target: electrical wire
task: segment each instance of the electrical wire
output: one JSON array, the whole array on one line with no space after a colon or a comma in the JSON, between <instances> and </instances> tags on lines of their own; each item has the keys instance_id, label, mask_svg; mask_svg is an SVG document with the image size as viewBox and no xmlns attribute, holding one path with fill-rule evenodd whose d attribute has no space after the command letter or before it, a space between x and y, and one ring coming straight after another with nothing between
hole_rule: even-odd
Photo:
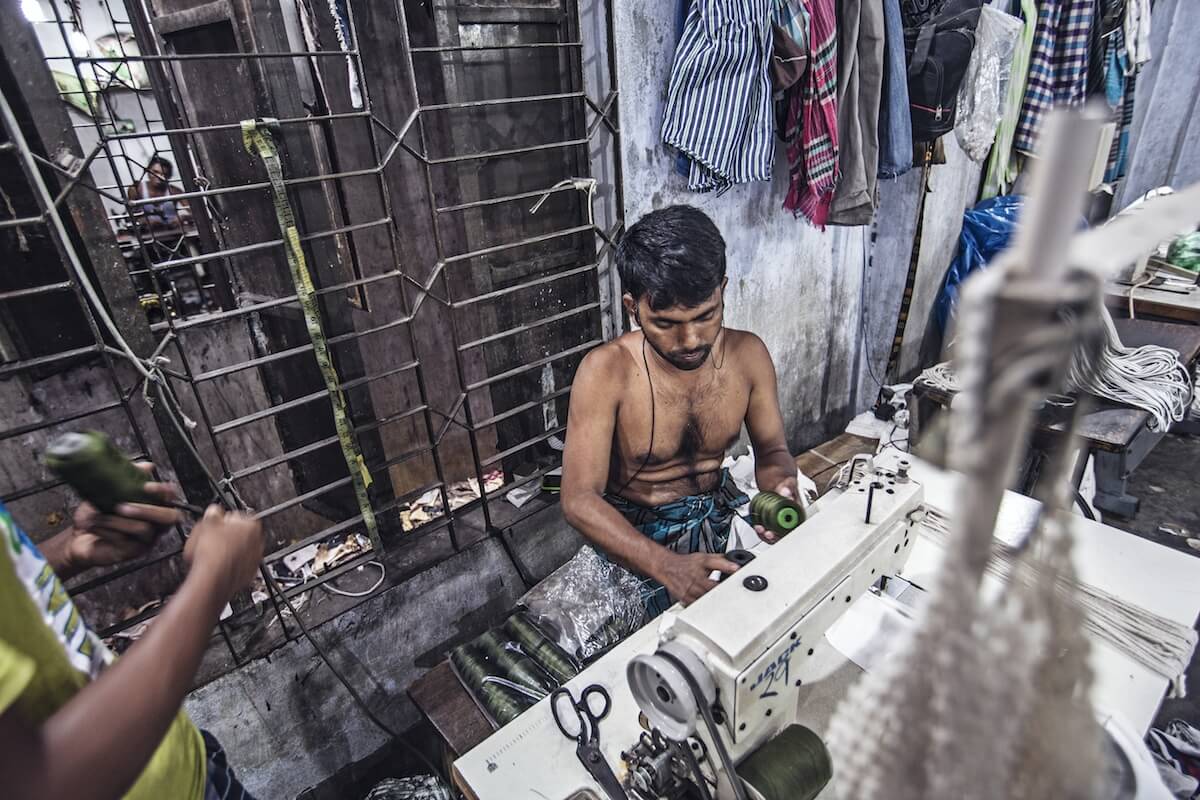
<instances>
[{"instance_id":1,"label":"electrical wire","mask_svg":"<svg viewBox=\"0 0 1200 800\"><path fill-rule=\"evenodd\" d=\"M883 380L875 374L872 362L873 355L870 351L868 331L870 327L869 323L867 290L868 280L873 262L878 223L877 217L873 215L869 235L864 228L864 236L868 238L864 243L863 274L860 284L860 309L859 320L861 349L868 374L874 383L876 392L883 387Z\"/></svg>"},{"instance_id":2,"label":"electrical wire","mask_svg":"<svg viewBox=\"0 0 1200 800\"><path fill-rule=\"evenodd\" d=\"M358 592L351 592L340 589L333 585L331 581L322 584L322 588L333 594L345 597L354 598L366 597L372 594L382 585L386 578L386 570L384 564L378 561L371 561L362 566L373 566L378 567L380 571L380 575L377 581L368 589Z\"/></svg>"},{"instance_id":3,"label":"electrical wire","mask_svg":"<svg viewBox=\"0 0 1200 800\"><path fill-rule=\"evenodd\" d=\"M1142 281L1130 286L1128 293L1128 307L1129 319L1132 320L1136 318L1134 300L1134 294L1137 289L1147 286L1153 282L1156 276L1148 272L1148 276Z\"/></svg>"},{"instance_id":4,"label":"electrical wire","mask_svg":"<svg viewBox=\"0 0 1200 800\"><path fill-rule=\"evenodd\" d=\"M284 603L306 640L313 648L326 666L347 691L365 715L378 729L413 755L434 775L445 781L447 776L421 751L403 738L377 715L342 672L336 667L323 646L318 643L287 596L279 587L269 571L265 571L268 590L273 593Z\"/></svg>"}]
</instances>

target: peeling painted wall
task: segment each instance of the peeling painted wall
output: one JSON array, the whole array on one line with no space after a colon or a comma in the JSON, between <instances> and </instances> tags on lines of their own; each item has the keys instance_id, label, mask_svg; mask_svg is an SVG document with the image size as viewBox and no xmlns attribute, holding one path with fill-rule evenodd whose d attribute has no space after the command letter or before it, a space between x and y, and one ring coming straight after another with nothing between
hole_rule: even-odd
<instances>
[{"instance_id":1,"label":"peeling painted wall","mask_svg":"<svg viewBox=\"0 0 1200 800\"><path fill-rule=\"evenodd\" d=\"M685 179L672 171L674 156L661 145L660 130L675 42L675 4L615 3L625 205L627 226L651 210L680 202L697 206L712 217L726 238L729 266L728 325L753 331L764 339L775 360L790 447L796 452L838 435L852 416L873 403L876 389L862 353L869 352L871 368L881 378L893 335L914 232L919 171L880 185L879 243L868 275L869 229L829 227L824 233L781 209L788 183L785 159L779 150L772 182L736 186L723 196L689 193ZM971 163L953 141L947 143L947 164L933 167L925 216L924 239L909 326L906 331L900 369L901 375L917 369L930 307L955 249L963 209L975 201L980 167Z\"/></svg>"}]
</instances>

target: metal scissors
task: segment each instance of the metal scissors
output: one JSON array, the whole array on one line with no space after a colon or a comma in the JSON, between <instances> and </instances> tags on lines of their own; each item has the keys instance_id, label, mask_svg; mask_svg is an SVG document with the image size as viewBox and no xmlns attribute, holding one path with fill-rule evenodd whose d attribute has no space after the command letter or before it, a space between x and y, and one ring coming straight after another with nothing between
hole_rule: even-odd
<instances>
[{"instance_id":1,"label":"metal scissors","mask_svg":"<svg viewBox=\"0 0 1200 800\"><path fill-rule=\"evenodd\" d=\"M603 686L592 684L583 689L577 701L568 687L559 687L550 695L552 714L558 727L564 736L577 742L577 756L592 777L604 790L610 800L628 800L628 796L605 759L599 747L599 722L607 716L611 707L611 697ZM574 721L570 720L573 712Z\"/></svg>"}]
</instances>

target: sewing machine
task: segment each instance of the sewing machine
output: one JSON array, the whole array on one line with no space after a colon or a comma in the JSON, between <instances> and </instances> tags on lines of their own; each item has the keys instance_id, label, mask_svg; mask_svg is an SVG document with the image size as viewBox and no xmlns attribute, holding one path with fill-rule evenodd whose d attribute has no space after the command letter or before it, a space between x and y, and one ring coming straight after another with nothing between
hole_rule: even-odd
<instances>
[{"instance_id":1,"label":"sewing machine","mask_svg":"<svg viewBox=\"0 0 1200 800\"><path fill-rule=\"evenodd\" d=\"M879 458L849 484L846 492L775 545L755 547L756 558L688 608L676 606L619 645L566 685L576 698L588 686L599 685L611 696L611 707L599 724L599 750L631 799L774 797L744 792L742 783L730 781L733 770L796 721L813 682L819 682L821 655L831 650L823 635L855 599L883 577L900 571L916 541L914 526L922 502L923 488L907 474L907 462L897 455ZM520 796L564 800L608 797L577 757L575 739L565 737L554 721L547 698L454 763L459 786L479 800Z\"/></svg>"}]
</instances>

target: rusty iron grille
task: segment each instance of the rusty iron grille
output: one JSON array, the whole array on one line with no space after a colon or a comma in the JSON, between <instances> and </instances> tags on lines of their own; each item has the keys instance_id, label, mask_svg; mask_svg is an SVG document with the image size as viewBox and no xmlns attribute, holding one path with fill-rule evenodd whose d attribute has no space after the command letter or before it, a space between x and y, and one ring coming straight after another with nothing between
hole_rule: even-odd
<instances>
[{"instance_id":1,"label":"rusty iron grille","mask_svg":"<svg viewBox=\"0 0 1200 800\"><path fill-rule=\"evenodd\" d=\"M496 537L526 582L514 529L556 502L540 483L559 469L571 379L582 355L620 329L612 248L623 223L610 7L563 0L372 4L362 0L92 0L19 3L29 23L7 26L2 39L3 141L0 145L0 241L10 268L0 284L0 378L6 409L0 433L3 502L36 540L60 530L77 499L40 462L46 443L62 431L98 429L181 485L187 501L247 508L263 521L269 542L259 585L235 602L206 661L202 680L268 651L300 633L266 582L271 581L315 625L488 537ZM266 171L242 145L241 120L273 118L286 185L355 442L371 477L370 504L380 536L368 539L288 262ZM182 576L181 550L190 521L134 563L79 575L68 587L102 634L119 648L145 629Z\"/></svg>"}]
</instances>

